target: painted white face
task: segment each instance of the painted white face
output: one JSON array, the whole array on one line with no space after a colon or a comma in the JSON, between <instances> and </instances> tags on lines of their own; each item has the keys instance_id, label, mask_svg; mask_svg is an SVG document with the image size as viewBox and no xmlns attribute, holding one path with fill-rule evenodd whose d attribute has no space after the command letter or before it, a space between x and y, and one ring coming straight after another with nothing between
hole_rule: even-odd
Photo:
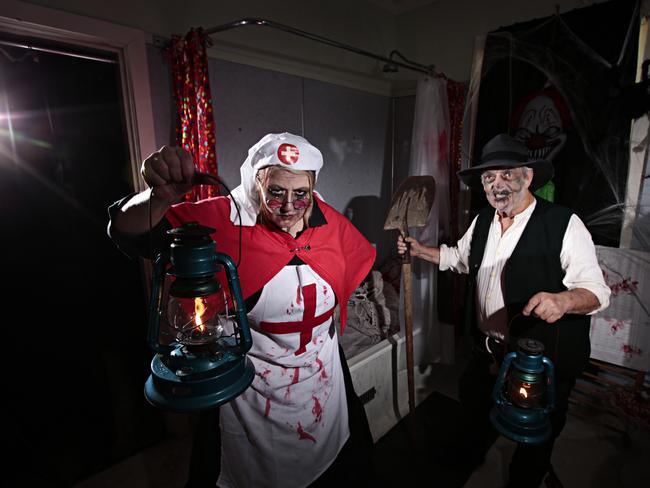
<instances>
[{"instance_id":1,"label":"painted white face","mask_svg":"<svg viewBox=\"0 0 650 488\"><path fill-rule=\"evenodd\" d=\"M533 175L533 170L521 168L511 168L509 169L490 169L482 173L481 179L488 202L502 215L512 216L525 208L525 204L528 192L526 192L532 181Z\"/></svg>"},{"instance_id":2,"label":"painted white face","mask_svg":"<svg viewBox=\"0 0 650 488\"><path fill-rule=\"evenodd\" d=\"M268 170L265 178L260 182L261 190L262 210L270 221L279 228L287 232L294 234L302 229L304 216L311 204L310 178L307 173L294 173L278 168L273 167Z\"/></svg>"},{"instance_id":3,"label":"painted white face","mask_svg":"<svg viewBox=\"0 0 650 488\"><path fill-rule=\"evenodd\" d=\"M529 151L529 156L531 160L543 159L552 160L565 145L567 137L562 125L562 120L559 112L552 99L545 95L540 95L529 101L522 112L515 135L515 137L525 143Z\"/></svg>"}]
</instances>

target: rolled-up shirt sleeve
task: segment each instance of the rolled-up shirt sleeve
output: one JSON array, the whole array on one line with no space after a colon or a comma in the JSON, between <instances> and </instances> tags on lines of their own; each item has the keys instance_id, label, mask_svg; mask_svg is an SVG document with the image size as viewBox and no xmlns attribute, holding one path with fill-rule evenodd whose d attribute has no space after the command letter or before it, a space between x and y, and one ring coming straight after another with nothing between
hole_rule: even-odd
<instances>
[{"instance_id":1,"label":"rolled-up shirt sleeve","mask_svg":"<svg viewBox=\"0 0 650 488\"><path fill-rule=\"evenodd\" d=\"M604 281L603 274L597 259L595 247L591 236L585 225L575 213L570 220L565 233L560 258L565 273L563 284L570 290L578 288L583 288L593 293L598 299L600 306L588 314L590 315L598 312L608 307L611 291Z\"/></svg>"},{"instance_id":2,"label":"rolled-up shirt sleeve","mask_svg":"<svg viewBox=\"0 0 650 488\"><path fill-rule=\"evenodd\" d=\"M443 244L440 247L440 255L439 270L442 271L451 270L458 273L467 274L469 269L468 264L472 237L477 218L475 217L467 231L457 243L456 246L451 247Z\"/></svg>"}]
</instances>

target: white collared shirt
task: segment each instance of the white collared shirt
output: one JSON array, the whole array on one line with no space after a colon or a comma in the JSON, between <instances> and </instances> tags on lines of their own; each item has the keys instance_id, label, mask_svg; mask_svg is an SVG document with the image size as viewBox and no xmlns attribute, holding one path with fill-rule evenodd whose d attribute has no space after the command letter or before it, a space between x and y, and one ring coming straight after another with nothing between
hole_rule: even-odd
<instances>
[{"instance_id":1,"label":"white collared shirt","mask_svg":"<svg viewBox=\"0 0 650 488\"><path fill-rule=\"evenodd\" d=\"M513 223L504 233L496 210L491 224L483 258L477 276L477 316L480 329L488 334L502 339L507 336L508 320L503 293L504 267L515 248L536 206L536 199L525 210L514 216ZM600 306L589 314L595 313L607 307L609 303L610 289L605 283L597 259L594 245L590 233L577 215L573 214L565 231L560 258L562 269L566 272L562 282L568 290L583 288L589 290L598 298ZM467 231L454 248L440 245L440 259L439 270L444 271L449 269L459 273L468 273L468 264L472 237L477 218L475 218Z\"/></svg>"}]
</instances>

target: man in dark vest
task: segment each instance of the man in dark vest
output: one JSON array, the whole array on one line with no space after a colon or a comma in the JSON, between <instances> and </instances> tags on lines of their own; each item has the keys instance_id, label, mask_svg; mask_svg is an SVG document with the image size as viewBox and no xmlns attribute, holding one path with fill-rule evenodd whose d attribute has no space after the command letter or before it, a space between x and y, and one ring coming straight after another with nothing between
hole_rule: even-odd
<instances>
[{"instance_id":1,"label":"man in dark vest","mask_svg":"<svg viewBox=\"0 0 650 488\"><path fill-rule=\"evenodd\" d=\"M459 436L455 462L475 468L483 462L485 455L498 436L488 418L492 405L491 394L500 360L505 352L521 337L537 339L543 343L546 355L554 362L556 373L556 407L551 414L552 440L537 445L519 444L512 458L509 470L509 487L538 487L549 469L553 443L565 424L570 392L590 356L589 330L591 314L608 307L610 291L604 281L590 234L579 217L570 210L535 197L532 192L544 185L553 175L553 165L547 160L529 160L526 145L508 135L500 133L483 147L481 162L457 174L470 187L482 187L490 205L480 211L456 246L427 247L410 237L398 238L398 252L403 253L409 248L411 255L438 264L441 271L448 270L469 274L466 319L475 339L471 357L459 381L459 396L463 410L463 425Z\"/></svg>"}]
</instances>

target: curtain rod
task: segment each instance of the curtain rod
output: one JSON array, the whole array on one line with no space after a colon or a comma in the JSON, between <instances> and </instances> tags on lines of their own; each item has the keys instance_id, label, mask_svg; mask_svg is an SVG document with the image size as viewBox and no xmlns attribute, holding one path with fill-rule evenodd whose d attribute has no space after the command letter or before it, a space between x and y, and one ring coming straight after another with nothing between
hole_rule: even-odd
<instances>
[{"instance_id":1,"label":"curtain rod","mask_svg":"<svg viewBox=\"0 0 650 488\"><path fill-rule=\"evenodd\" d=\"M427 66L407 59L397 51L392 51L389 57L378 55L346 44L288 26L280 23L258 18L246 18L203 30L205 34L210 36L214 34L240 27L251 25L256 25L270 27L318 42L349 51L387 63L384 71L396 71L395 66L397 66L431 75L435 75L435 65ZM392 58L395 55L399 56L404 62L397 61Z\"/></svg>"},{"instance_id":2,"label":"curtain rod","mask_svg":"<svg viewBox=\"0 0 650 488\"><path fill-rule=\"evenodd\" d=\"M94 61L115 64L118 62L113 59L106 58L77 53L71 51L67 51L59 49L48 48L22 42L13 42L0 39L0 45L4 45L28 50L29 51L35 51L72 57Z\"/></svg>"}]
</instances>

